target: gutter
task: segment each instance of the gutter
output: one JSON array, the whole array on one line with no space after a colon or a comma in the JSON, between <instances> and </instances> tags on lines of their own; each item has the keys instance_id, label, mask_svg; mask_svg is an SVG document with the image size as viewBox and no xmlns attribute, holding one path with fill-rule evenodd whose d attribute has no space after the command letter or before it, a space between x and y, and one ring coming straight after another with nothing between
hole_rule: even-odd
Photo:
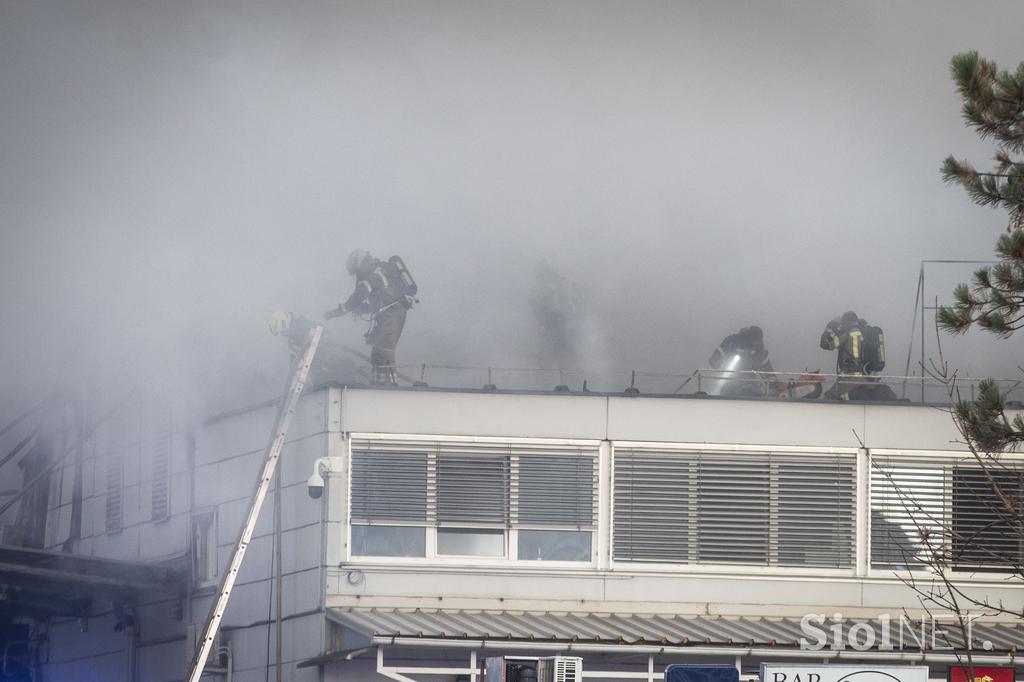
<instances>
[{"instance_id":1,"label":"gutter","mask_svg":"<svg viewBox=\"0 0 1024 682\"><path fill-rule=\"evenodd\" d=\"M819 661L894 661L928 663L964 663L965 655L951 651L944 653L933 651L868 651L823 649L819 650L785 649L748 646L697 646L606 644L544 641L507 641L492 639L468 639L457 640L436 638L400 637L376 635L371 638L371 644L376 645L449 648L502 651L539 651L557 653L618 653L673 654L702 657L738 656L760 658L805 658ZM973 664L994 665L1014 664L1015 652L1002 655L971 655Z\"/></svg>"}]
</instances>

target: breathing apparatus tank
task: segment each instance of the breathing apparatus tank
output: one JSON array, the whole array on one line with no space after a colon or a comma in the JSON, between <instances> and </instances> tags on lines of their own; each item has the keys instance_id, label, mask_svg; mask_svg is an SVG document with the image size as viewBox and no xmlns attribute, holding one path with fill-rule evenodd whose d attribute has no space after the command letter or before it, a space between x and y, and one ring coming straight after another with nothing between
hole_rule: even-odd
<instances>
[{"instance_id":1,"label":"breathing apparatus tank","mask_svg":"<svg viewBox=\"0 0 1024 682\"><path fill-rule=\"evenodd\" d=\"M403 260L399 255L393 255L388 261L393 275L397 275L398 292L400 296L405 296L410 298L415 297L418 291L418 286L410 273Z\"/></svg>"}]
</instances>

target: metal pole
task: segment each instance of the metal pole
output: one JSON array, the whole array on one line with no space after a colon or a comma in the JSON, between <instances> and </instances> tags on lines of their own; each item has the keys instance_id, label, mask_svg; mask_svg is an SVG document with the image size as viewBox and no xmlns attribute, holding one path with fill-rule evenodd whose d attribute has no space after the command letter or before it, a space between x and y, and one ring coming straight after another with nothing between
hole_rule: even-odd
<instances>
[{"instance_id":1,"label":"metal pole","mask_svg":"<svg viewBox=\"0 0 1024 682\"><path fill-rule=\"evenodd\" d=\"M282 606L283 602L282 595L283 576L282 571L282 519L281 496L282 474L278 473L275 477L274 506L274 535L275 557L275 609L276 613L275 622L276 652L275 659L276 663L275 668L276 682L282 682Z\"/></svg>"},{"instance_id":2,"label":"metal pole","mask_svg":"<svg viewBox=\"0 0 1024 682\"><path fill-rule=\"evenodd\" d=\"M925 342L925 312L924 308L925 278L924 263L922 263L920 278L921 284L921 310L920 333L921 337L920 341L921 345L920 352L921 388L921 403L925 402L925 383L924 372L925 350L924 346Z\"/></svg>"},{"instance_id":3,"label":"metal pole","mask_svg":"<svg viewBox=\"0 0 1024 682\"><path fill-rule=\"evenodd\" d=\"M200 643L189 666L186 678L190 682L199 682L204 672L205 665L211 651L246 551L250 542L283 446L285 438L304 386L323 331L322 325L315 325L310 331L309 345L293 371L287 391L280 404L278 413L265 456L265 462L250 503L249 510L236 542L234 551L219 585L217 597L212 604L203 628Z\"/></svg>"},{"instance_id":4,"label":"metal pole","mask_svg":"<svg viewBox=\"0 0 1024 682\"><path fill-rule=\"evenodd\" d=\"M923 291L924 261L922 261L920 269L914 308L912 314L912 326L909 339L908 350L902 387L902 392L901 397L906 398L907 381L906 377L910 376L910 363L912 355L914 336L916 330L918 306L923 306Z\"/></svg>"}]
</instances>

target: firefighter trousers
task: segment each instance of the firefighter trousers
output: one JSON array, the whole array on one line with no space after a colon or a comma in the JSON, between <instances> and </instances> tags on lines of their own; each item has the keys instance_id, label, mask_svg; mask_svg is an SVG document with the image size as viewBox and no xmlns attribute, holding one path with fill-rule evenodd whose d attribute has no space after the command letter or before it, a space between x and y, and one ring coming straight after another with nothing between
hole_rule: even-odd
<instances>
[{"instance_id":1,"label":"firefighter trousers","mask_svg":"<svg viewBox=\"0 0 1024 682\"><path fill-rule=\"evenodd\" d=\"M400 303L396 303L380 310L374 317L373 323L366 337L367 343L371 345L371 361L373 368L373 382L380 384L396 384L396 348L403 330L407 313L406 307Z\"/></svg>"}]
</instances>

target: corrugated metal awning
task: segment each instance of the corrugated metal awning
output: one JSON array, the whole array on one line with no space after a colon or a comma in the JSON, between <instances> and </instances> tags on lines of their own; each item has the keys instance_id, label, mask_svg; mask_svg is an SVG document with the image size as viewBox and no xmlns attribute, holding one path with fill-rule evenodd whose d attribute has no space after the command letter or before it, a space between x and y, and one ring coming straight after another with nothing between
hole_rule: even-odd
<instances>
[{"instance_id":1,"label":"corrugated metal awning","mask_svg":"<svg viewBox=\"0 0 1024 682\"><path fill-rule=\"evenodd\" d=\"M502 643L585 643L599 645L661 646L674 648L743 647L762 649L799 650L802 633L800 619L790 618L689 616L634 614L363 608L328 608L328 617L336 623L376 640L384 638L395 644L445 645L460 640L488 642L498 646ZM975 623L972 633L976 651L986 641L985 654L1011 656L1024 647L1024 627L1010 623ZM900 627L896 618L889 625L890 641L895 651L931 653L931 628L922 647L920 621ZM947 639L938 636L934 649L963 648L963 637L957 628L947 623L939 623ZM882 633L882 622L863 621L877 633ZM884 653L877 640L871 651ZM854 621L844 623L844 632Z\"/></svg>"}]
</instances>

